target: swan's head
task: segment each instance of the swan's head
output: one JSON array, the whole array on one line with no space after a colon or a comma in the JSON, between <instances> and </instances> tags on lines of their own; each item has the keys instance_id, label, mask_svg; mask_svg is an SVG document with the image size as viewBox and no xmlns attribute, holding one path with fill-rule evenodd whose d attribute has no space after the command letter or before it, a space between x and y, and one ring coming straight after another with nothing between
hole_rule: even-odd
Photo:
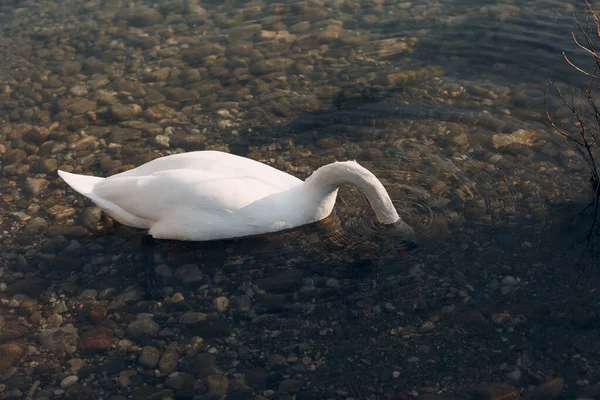
<instances>
[{"instance_id":1,"label":"swan's head","mask_svg":"<svg viewBox=\"0 0 600 400\"><path fill-rule=\"evenodd\" d=\"M401 219L397 219L399 220L394 223L386 225L388 235L393 238L395 242L400 244L404 250L411 250L418 247L416 236L413 229L405 222Z\"/></svg>"}]
</instances>

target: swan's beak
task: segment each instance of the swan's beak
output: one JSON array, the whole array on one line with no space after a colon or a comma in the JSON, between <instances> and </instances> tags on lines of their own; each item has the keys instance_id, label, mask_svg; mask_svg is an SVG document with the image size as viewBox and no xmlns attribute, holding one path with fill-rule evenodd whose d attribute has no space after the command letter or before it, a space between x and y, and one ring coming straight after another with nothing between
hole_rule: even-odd
<instances>
[{"instance_id":1,"label":"swan's beak","mask_svg":"<svg viewBox=\"0 0 600 400\"><path fill-rule=\"evenodd\" d=\"M418 246L415 234L413 229L407 224L404 221L400 220L390 226L390 233L398 238L404 250L412 250Z\"/></svg>"}]
</instances>

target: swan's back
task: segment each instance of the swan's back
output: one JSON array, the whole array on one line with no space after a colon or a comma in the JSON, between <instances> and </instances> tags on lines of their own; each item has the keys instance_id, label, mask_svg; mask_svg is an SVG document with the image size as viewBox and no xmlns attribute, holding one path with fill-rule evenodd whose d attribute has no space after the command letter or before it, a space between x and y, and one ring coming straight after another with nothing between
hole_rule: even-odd
<instances>
[{"instance_id":1,"label":"swan's back","mask_svg":"<svg viewBox=\"0 0 600 400\"><path fill-rule=\"evenodd\" d=\"M156 159L131 170L109 177L111 178L122 177L145 176L173 170L180 170L197 171L200 177L204 176L208 179L226 179L236 177L246 177L252 180L265 182L282 190L287 189L302 183L300 179L262 163L251 159L219 151L195 151L197 152L182 153Z\"/></svg>"}]
</instances>

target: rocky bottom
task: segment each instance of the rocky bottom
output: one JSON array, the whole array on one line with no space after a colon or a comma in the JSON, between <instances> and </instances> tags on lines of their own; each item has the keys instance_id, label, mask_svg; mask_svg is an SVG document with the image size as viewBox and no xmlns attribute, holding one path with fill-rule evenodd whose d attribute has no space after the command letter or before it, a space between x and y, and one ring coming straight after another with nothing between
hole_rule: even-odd
<instances>
[{"instance_id":1,"label":"rocky bottom","mask_svg":"<svg viewBox=\"0 0 600 400\"><path fill-rule=\"evenodd\" d=\"M384 246L374 253L319 239L322 225L262 238L204 244L165 243L156 249L155 257L165 299L147 302L144 297L139 233L124 228L93 238L54 236L42 243L39 251L3 252L0 351L0 399L127 399L301 399L312 398L351 399L553 399L600 398L600 320L598 316L597 272L592 268L574 274L574 254L569 248L564 225L533 225L531 229L511 227L492 231L479 227L450 229L452 235L424 237L418 250L406 252Z\"/></svg>"},{"instance_id":2,"label":"rocky bottom","mask_svg":"<svg viewBox=\"0 0 600 400\"><path fill-rule=\"evenodd\" d=\"M544 114L546 76L570 82L571 66L555 62L571 44L573 4L559 0L526 2L372 1L224 2L181 0L164 2L23 0L18 2L0 1L2 63L0 72L0 399L104 399L321 398L344 399L413 398L547 399L600 398L597 272L574 273L578 252L568 248L574 237L551 224L516 219L530 217L548 219L544 202L570 196L587 173L585 163L547 125ZM204 149L229 151L262 161L300 177L333 159L369 161L411 223L417 219L420 247L412 252L384 236L374 240L367 207L336 205L344 219L355 210L349 237L332 222L257 239L201 244L164 243L154 251L164 299L146 301L139 232L113 228L98 210L66 188L56 175L57 169L101 176L112 175L164 155ZM567 119L571 113L550 97L548 105L556 119Z\"/></svg>"}]
</instances>

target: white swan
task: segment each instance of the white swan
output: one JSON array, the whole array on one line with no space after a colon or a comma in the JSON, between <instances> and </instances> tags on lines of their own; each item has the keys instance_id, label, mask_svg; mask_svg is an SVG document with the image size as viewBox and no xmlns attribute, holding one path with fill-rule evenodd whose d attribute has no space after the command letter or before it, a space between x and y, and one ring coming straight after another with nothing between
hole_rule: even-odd
<instances>
[{"instance_id":1,"label":"white swan","mask_svg":"<svg viewBox=\"0 0 600 400\"><path fill-rule=\"evenodd\" d=\"M319 168L305 181L254 160L218 151L197 151L158 158L134 169L105 178L74 174L58 170L59 176L76 191L90 199L116 221L131 227L147 229L153 238L198 241L234 238L263 234L297 227L324 219L332 213L339 186L347 184L357 186L367 197L379 221L384 224L391 224L410 241L415 239L411 228L401 220L384 186L372 173L354 161L336 162Z\"/></svg>"}]
</instances>

